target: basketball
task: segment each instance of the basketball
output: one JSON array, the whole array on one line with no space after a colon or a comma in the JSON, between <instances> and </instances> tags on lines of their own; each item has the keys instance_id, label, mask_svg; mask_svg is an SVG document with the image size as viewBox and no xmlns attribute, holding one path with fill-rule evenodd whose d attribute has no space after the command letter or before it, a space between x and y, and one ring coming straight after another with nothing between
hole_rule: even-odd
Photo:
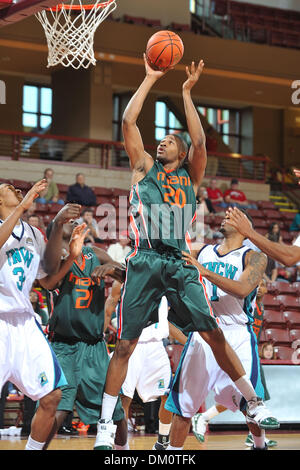
<instances>
[{"instance_id":1,"label":"basketball","mask_svg":"<svg viewBox=\"0 0 300 470\"><path fill-rule=\"evenodd\" d=\"M151 36L147 44L146 51L146 55L147 61L151 68L155 70L165 70L172 66L176 65L181 59L183 55L184 51L184 46L182 41L180 37L175 33L171 31L165 30L167 31L160 31Z\"/></svg>"}]
</instances>

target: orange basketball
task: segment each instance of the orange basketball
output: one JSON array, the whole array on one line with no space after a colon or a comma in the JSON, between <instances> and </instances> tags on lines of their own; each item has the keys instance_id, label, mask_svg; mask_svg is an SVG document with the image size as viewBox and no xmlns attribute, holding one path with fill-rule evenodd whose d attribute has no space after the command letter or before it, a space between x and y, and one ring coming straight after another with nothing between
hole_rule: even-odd
<instances>
[{"instance_id":1,"label":"orange basketball","mask_svg":"<svg viewBox=\"0 0 300 470\"><path fill-rule=\"evenodd\" d=\"M167 31L160 31L151 36L147 44L146 51L146 55L147 61L151 68L155 70L165 70L172 66L176 65L181 59L183 55L184 51L184 46L182 41L180 37L175 33L171 31L165 30Z\"/></svg>"}]
</instances>

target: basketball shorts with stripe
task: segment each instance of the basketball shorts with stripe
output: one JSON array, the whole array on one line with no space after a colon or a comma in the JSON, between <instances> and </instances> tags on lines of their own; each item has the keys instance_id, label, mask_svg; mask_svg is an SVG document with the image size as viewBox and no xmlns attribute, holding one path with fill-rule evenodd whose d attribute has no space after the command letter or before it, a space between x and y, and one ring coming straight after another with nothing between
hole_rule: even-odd
<instances>
[{"instance_id":1,"label":"basketball shorts with stripe","mask_svg":"<svg viewBox=\"0 0 300 470\"><path fill-rule=\"evenodd\" d=\"M129 340L138 338L145 327L158 321L157 312L162 296L166 296L170 307L169 320L178 326L186 335L192 331L205 331L212 330L218 327L200 274L196 267L185 264L180 255L162 254L154 250L140 249L130 253L127 258L126 278L122 289L121 296L117 312L118 320L118 338Z\"/></svg>"},{"instance_id":2,"label":"basketball shorts with stripe","mask_svg":"<svg viewBox=\"0 0 300 470\"><path fill-rule=\"evenodd\" d=\"M8 314L1 314L0 319L0 392L5 382L10 381L24 394L36 402L55 389L67 384L67 382L56 356L35 317L30 313L14 314Z\"/></svg>"},{"instance_id":3,"label":"basketball shorts with stripe","mask_svg":"<svg viewBox=\"0 0 300 470\"><path fill-rule=\"evenodd\" d=\"M178 367L175 374L165 408L170 411L181 416L189 418L193 417L204 403L209 392L214 391L215 402L223 406L232 411L243 410L245 407L245 401L240 392L230 378L218 365L210 347L201 337L197 332L189 335L188 340L183 350ZM222 328L226 339L238 356L245 370L247 376L250 380L258 396L264 399L264 388L261 381L260 370L260 364L255 336L250 326L244 325Z\"/></svg>"},{"instance_id":4,"label":"basketball shorts with stripe","mask_svg":"<svg viewBox=\"0 0 300 470\"><path fill-rule=\"evenodd\" d=\"M146 342L138 342L129 360L126 378L121 389L122 394L133 399L135 389L143 402L148 402L156 400L159 396L168 395L172 379L172 374L170 362L168 355L162 341L150 341Z\"/></svg>"}]
</instances>

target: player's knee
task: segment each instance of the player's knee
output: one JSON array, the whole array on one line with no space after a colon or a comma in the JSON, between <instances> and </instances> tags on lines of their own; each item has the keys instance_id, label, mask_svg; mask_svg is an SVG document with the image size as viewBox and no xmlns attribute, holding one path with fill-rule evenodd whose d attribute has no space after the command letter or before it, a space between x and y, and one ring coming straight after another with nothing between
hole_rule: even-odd
<instances>
[{"instance_id":1,"label":"player's knee","mask_svg":"<svg viewBox=\"0 0 300 470\"><path fill-rule=\"evenodd\" d=\"M124 361L128 360L132 353L134 349L135 345L130 341L125 340L121 340L117 345L115 350L114 355L118 360L122 360Z\"/></svg>"},{"instance_id":2,"label":"player's knee","mask_svg":"<svg viewBox=\"0 0 300 470\"><path fill-rule=\"evenodd\" d=\"M61 399L62 393L60 389L55 389L47 395L40 400L40 406L43 410L48 412L51 413L55 413L58 405Z\"/></svg>"}]
</instances>

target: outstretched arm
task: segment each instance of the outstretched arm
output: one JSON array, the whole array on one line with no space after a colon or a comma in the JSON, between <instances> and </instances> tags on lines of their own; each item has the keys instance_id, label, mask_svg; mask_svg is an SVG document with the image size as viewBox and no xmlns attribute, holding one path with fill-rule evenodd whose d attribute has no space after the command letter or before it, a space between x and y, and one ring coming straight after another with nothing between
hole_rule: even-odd
<instances>
[{"instance_id":1,"label":"outstretched arm","mask_svg":"<svg viewBox=\"0 0 300 470\"><path fill-rule=\"evenodd\" d=\"M230 208L227 213L229 217L227 223L235 227L238 231L252 242L262 251L275 260L286 266L292 266L300 261L300 247L293 245L287 245L283 243L279 243L268 240L266 237L260 234L253 229L247 217L241 211L236 208L232 209Z\"/></svg>"},{"instance_id":2,"label":"outstretched arm","mask_svg":"<svg viewBox=\"0 0 300 470\"><path fill-rule=\"evenodd\" d=\"M48 185L46 180L44 179L33 185L33 186L19 204L14 210L4 221L0 226L0 249L10 236L14 228L18 221L22 216L25 211L29 209L29 208L42 191L46 189Z\"/></svg>"},{"instance_id":3,"label":"outstretched arm","mask_svg":"<svg viewBox=\"0 0 300 470\"><path fill-rule=\"evenodd\" d=\"M123 267L120 263L115 261L108 255L106 251L98 247L93 246L93 249L101 264L101 265L96 267L93 271L91 275L93 281L99 284L101 280L107 276L111 277L117 281L124 282L125 278L125 266Z\"/></svg>"},{"instance_id":4,"label":"outstretched arm","mask_svg":"<svg viewBox=\"0 0 300 470\"><path fill-rule=\"evenodd\" d=\"M59 271L55 274L47 276L39 280L41 286L48 290L54 289L58 284L66 275L70 270L73 264L81 252L87 232L86 229L86 224L84 223L74 228L71 239L69 245L69 254L61 263Z\"/></svg>"},{"instance_id":5,"label":"outstretched arm","mask_svg":"<svg viewBox=\"0 0 300 470\"><path fill-rule=\"evenodd\" d=\"M193 61L190 68L186 67L187 80L183 83L183 98L188 130L191 140L191 145L188 156L190 175L195 188L196 189L202 181L207 163L206 142L205 134L201 123L199 115L193 103L191 96L191 90L198 81L204 67L204 63L201 59L197 67Z\"/></svg>"},{"instance_id":6,"label":"outstretched arm","mask_svg":"<svg viewBox=\"0 0 300 470\"><path fill-rule=\"evenodd\" d=\"M263 277L267 264L267 257L263 253L259 253L255 251L250 251L246 259L246 267L238 280L234 280L228 279L207 269L196 260L189 254L184 252L183 255L183 259L187 261L187 263L196 266L202 276L225 292L235 297L242 299L246 297L256 288Z\"/></svg>"},{"instance_id":7,"label":"outstretched arm","mask_svg":"<svg viewBox=\"0 0 300 470\"><path fill-rule=\"evenodd\" d=\"M146 98L150 90L157 80L164 75L167 71L153 71L148 64L144 53L144 59L146 72L146 76L138 89L129 102L125 110L122 121L122 127L125 144L125 148L130 160L131 167L133 170L137 170L147 172L150 170L153 165L153 158L145 151L140 132L137 126L137 120L139 116Z\"/></svg>"}]
</instances>

